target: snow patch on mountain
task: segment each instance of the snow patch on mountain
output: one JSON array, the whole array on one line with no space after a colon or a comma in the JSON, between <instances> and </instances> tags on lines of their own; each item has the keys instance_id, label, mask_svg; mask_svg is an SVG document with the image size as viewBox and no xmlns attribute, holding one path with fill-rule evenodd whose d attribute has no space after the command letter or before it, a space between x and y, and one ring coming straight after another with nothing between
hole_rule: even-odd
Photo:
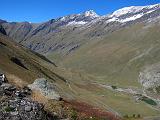
<instances>
[{"instance_id":1,"label":"snow patch on mountain","mask_svg":"<svg viewBox=\"0 0 160 120\"><path fill-rule=\"evenodd\" d=\"M151 13L155 11L155 9L153 10L151 10L146 13L147 14Z\"/></svg>"},{"instance_id":2,"label":"snow patch on mountain","mask_svg":"<svg viewBox=\"0 0 160 120\"><path fill-rule=\"evenodd\" d=\"M139 12L144 9L149 9L156 8L160 7L160 4L154 4L156 5L142 6L137 6L125 7L114 12L109 16L112 17L118 17L128 13L135 13Z\"/></svg>"},{"instance_id":3,"label":"snow patch on mountain","mask_svg":"<svg viewBox=\"0 0 160 120\"><path fill-rule=\"evenodd\" d=\"M72 14L74 15L70 15L66 16L60 18L60 21L64 21L63 22L74 19L79 15L74 14L76 15Z\"/></svg>"},{"instance_id":4,"label":"snow patch on mountain","mask_svg":"<svg viewBox=\"0 0 160 120\"><path fill-rule=\"evenodd\" d=\"M99 16L97 13L92 10L86 11L82 13L78 14L74 14L60 18L60 21L62 21L68 24L64 24L67 26L77 25L78 26L86 25L85 26L91 25L99 21L105 21L106 23L115 22L125 23L126 22L133 21L142 17L147 14L151 13L157 10L158 9L160 9L160 4L154 4L156 5L142 6L137 6L125 7L116 11L111 14L103 16Z\"/></svg>"},{"instance_id":5,"label":"snow patch on mountain","mask_svg":"<svg viewBox=\"0 0 160 120\"><path fill-rule=\"evenodd\" d=\"M81 21L75 22L77 21L71 21L73 22L69 22L68 25L68 26L73 25L83 25L87 23L88 22Z\"/></svg>"},{"instance_id":6,"label":"snow patch on mountain","mask_svg":"<svg viewBox=\"0 0 160 120\"><path fill-rule=\"evenodd\" d=\"M64 17L60 18L61 21L65 21L66 19L66 17Z\"/></svg>"},{"instance_id":7,"label":"snow patch on mountain","mask_svg":"<svg viewBox=\"0 0 160 120\"><path fill-rule=\"evenodd\" d=\"M136 14L136 15L123 19L118 18L114 17L106 21L109 23L110 22L115 22L115 21L123 23L126 22L133 21L137 19L142 17L144 14Z\"/></svg>"},{"instance_id":8,"label":"snow patch on mountain","mask_svg":"<svg viewBox=\"0 0 160 120\"><path fill-rule=\"evenodd\" d=\"M126 7L118 10L114 12L113 11L113 15L112 13L110 17L118 17L125 14L130 13L135 13L143 9L145 7L139 7L141 6L138 7L133 6L129 7Z\"/></svg>"},{"instance_id":9,"label":"snow patch on mountain","mask_svg":"<svg viewBox=\"0 0 160 120\"><path fill-rule=\"evenodd\" d=\"M144 14L139 14L135 15L131 17L124 19L123 19L119 22L126 22L135 20L142 17Z\"/></svg>"},{"instance_id":10,"label":"snow patch on mountain","mask_svg":"<svg viewBox=\"0 0 160 120\"><path fill-rule=\"evenodd\" d=\"M144 15L154 12L156 10L158 9L156 8L160 8L160 4L155 4L157 5L142 6L136 6L126 7L118 10L114 12L112 12L114 13L105 17L109 17L110 19L106 21L107 23L112 22L118 22L123 23L131 21L133 21L140 18ZM129 13L132 14L127 17L128 12ZM124 15L122 16L126 15L127 16L122 18L122 17L120 16ZM144 12L143 10L146 9L148 10Z\"/></svg>"},{"instance_id":11,"label":"snow patch on mountain","mask_svg":"<svg viewBox=\"0 0 160 120\"><path fill-rule=\"evenodd\" d=\"M95 14L97 13L92 10L88 10L90 11L86 11L80 14L74 14L62 17L58 19L58 21L67 23L66 26L67 26L70 25L68 26L75 25L83 25L90 22L95 19L101 17L97 14Z\"/></svg>"},{"instance_id":12,"label":"snow patch on mountain","mask_svg":"<svg viewBox=\"0 0 160 120\"><path fill-rule=\"evenodd\" d=\"M85 12L82 14L86 17L92 17L95 18L100 16L95 12L92 10L90 10Z\"/></svg>"},{"instance_id":13,"label":"snow patch on mountain","mask_svg":"<svg viewBox=\"0 0 160 120\"><path fill-rule=\"evenodd\" d=\"M120 20L118 18L114 17L112 18L108 20L107 19L107 23L111 22L115 22L116 21L120 22Z\"/></svg>"}]
</instances>

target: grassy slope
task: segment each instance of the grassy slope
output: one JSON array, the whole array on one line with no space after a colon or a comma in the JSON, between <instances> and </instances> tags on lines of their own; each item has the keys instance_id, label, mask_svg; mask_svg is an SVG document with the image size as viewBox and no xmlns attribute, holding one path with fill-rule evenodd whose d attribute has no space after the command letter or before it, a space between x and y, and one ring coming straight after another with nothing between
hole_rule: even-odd
<instances>
[{"instance_id":1,"label":"grassy slope","mask_svg":"<svg viewBox=\"0 0 160 120\"><path fill-rule=\"evenodd\" d=\"M100 87L96 85L91 84L95 79L94 77L86 73L82 72L76 72L75 70L71 71L68 70L69 71L65 72L66 70L64 69L65 70L61 70L57 73L64 73L60 75L64 76L70 83L70 90L69 95L73 95L77 100L89 103L90 104L101 108L107 110L111 110L109 111L115 112L123 116L127 114L127 115L131 116L134 114L141 114L141 116L155 116L159 115L160 112L147 105L146 103L142 102L136 102L133 98L133 96L127 94L123 94L111 91ZM64 89L66 88L64 87L63 87Z\"/></svg>"},{"instance_id":2,"label":"grassy slope","mask_svg":"<svg viewBox=\"0 0 160 120\"><path fill-rule=\"evenodd\" d=\"M11 76L15 76L27 84L28 84L32 83L35 79L39 78L44 77L56 83L57 82L58 82L65 85L66 84L65 79L60 76L57 74L56 73L56 69L57 69L55 65L51 63L41 56L34 53L27 49L22 46L20 46L12 41L11 39L4 35L0 34L0 71L1 71ZM10 60L13 56L14 57L20 60L22 63L27 69L25 69L22 67L14 63Z\"/></svg>"},{"instance_id":3,"label":"grassy slope","mask_svg":"<svg viewBox=\"0 0 160 120\"><path fill-rule=\"evenodd\" d=\"M160 25L158 24L153 25L149 27L147 27L142 24L138 24L126 28L124 29L119 30L108 35L104 39L97 41L96 39L93 43L93 41L86 45L82 47L72 55L68 56L63 62L66 67L75 69L82 70L93 75L97 77L97 81L100 81L106 83L116 84L120 86L139 86L138 79L139 72L144 66L152 64L158 62L160 59L160 55L158 54L160 50L160 46L159 41L160 43L160 37L159 33L160 31L159 27Z\"/></svg>"},{"instance_id":4,"label":"grassy slope","mask_svg":"<svg viewBox=\"0 0 160 120\"><path fill-rule=\"evenodd\" d=\"M123 115L127 114L132 115L133 113L138 114L145 116L159 115L159 112L155 110L143 102L137 103L133 100L132 96L125 94L121 94L100 88L98 91L94 87L90 90L86 89L92 85L87 85L87 81L91 80L104 83L125 87L131 86L138 87L142 87L138 82L138 77L139 73L143 68L143 67L154 63L159 62L160 58L159 54L160 50L160 35L159 37L160 29L159 30L160 25L159 22L151 25L137 24L111 33L101 40L94 40L83 46L65 59L64 58L63 64L68 68L72 68L74 72L81 71L76 73L83 74L76 77L75 80L80 85L83 80L84 84L80 87L80 86L71 85L72 89L77 92L77 98L102 107L110 109L119 113ZM79 79L79 76L89 76L86 74L90 74L90 77ZM101 97L102 94L105 97Z\"/></svg>"}]
</instances>

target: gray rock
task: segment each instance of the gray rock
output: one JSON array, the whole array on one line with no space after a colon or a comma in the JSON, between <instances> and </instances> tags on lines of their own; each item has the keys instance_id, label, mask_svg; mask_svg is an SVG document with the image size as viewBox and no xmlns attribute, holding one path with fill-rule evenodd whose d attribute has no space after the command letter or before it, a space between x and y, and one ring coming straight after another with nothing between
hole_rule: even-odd
<instances>
[{"instance_id":1,"label":"gray rock","mask_svg":"<svg viewBox=\"0 0 160 120\"><path fill-rule=\"evenodd\" d=\"M25 110L26 112L30 112L32 109L32 107L30 106L25 106Z\"/></svg>"},{"instance_id":2,"label":"gray rock","mask_svg":"<svg viewBox=\"0 0 160 120\"><path fill-rule=\"evenodd\" d=\"M5 90L9 90L14 88L14 89L16 88L12 85L8 83L5 83L0 86Z\"/></svg>"},{"instance_id":3,"label":"gray rock","mask_svg":"<svg viewBox=\"0 0 160 120\"><path fill-rule=\"evenodd\" d=\"M41 92L46 98L50 99L59 100L60 99L60 95L58 94L56 85L52 84L54 83L49 82L44 78L38 78L40 79L36 79L33 84L28 85L28 87L32 90L37 90Z\"/></svg>"},{"instance_id":4,"label":"gray rock","mask_svg":"<svg viewBox=\"0 0 160 120\"><path fill-rule=\"evenodd\" d=\"M11 115L15 116L19 114L18 111L13 111L15 112L10 112Z\"/></svg>"}]
</instances>

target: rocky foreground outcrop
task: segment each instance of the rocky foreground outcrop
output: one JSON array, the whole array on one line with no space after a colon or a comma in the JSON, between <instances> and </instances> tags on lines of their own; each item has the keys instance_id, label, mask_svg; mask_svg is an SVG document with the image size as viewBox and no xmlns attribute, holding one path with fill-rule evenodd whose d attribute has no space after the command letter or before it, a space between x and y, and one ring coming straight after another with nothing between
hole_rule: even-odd
<instances>
[{"instance_id":1,"label":"rocky foreground outcrop","mask_svg":"<svg viewBox=\"0 0 160 120\"><path fill-rule=\"evenodd\" d=\"M44 110L44 105L37 102L38 101L33 101L30 96L32 93L31 89L30 89L27 87L21 88L17 88L13 85L9 83L8 82L4 74L0 74L0 120L54 120L58 119L57 116L50 115L49 113Z\"/></svg>"}]
</instances>

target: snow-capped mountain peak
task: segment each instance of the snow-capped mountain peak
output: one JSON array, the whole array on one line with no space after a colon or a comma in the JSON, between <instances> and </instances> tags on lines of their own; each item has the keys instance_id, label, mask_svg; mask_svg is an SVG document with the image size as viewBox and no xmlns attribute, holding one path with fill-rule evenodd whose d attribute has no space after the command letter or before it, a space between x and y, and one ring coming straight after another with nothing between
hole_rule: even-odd
<instances>
[{"instance_id":1,"label":"snow-capped mountain peak","mask_svg":"<svg viewBox=\"0 0 160 120\"><path fill-rule=\"evenodd\" d=\"M89 25L86 23L91 23L91 24L96 22L97 21L102 20L106 21L106 23L112 22L116 22L125 23L130 21L134 21L141 18L145 15L152 13L152 12L160 10L160 4L154 4L156 5L141 6L137 6L125 7L120 9L116 11L111 14L104 16L100 16L95 12L93 10L89 10L78 14L74 14L62 17L56 20L56 21L61 23L58 23L62 26L66 25L69 26L76 25L81 26L86 24Z\"/></svg>"},{"instance_id":2,"label":"snow-capped mountain peak","mask_svg":"<svg viewBox=\"0 0 160 120\"><path fill-rule=\"evenodd\" d=\"M89 22L90 22L95 19L99 17L100 17L100 16L96 14L93 10L88 10L90 11L86 11L82 13L78 14L74 14L62 17L59 19L61 22L64 22L68 25L83 25Z\"/></svg>"},{"instance_id":3,"label":"snow-capped mountain peak","mask_svg":"<svg viewBox=\"0 0 160 120\"><path fill-rule=\"evenodd\" d=\"M149 9L147 10L156 8L160 7L160 4L155 4L155 5L141 6L137 6L125 7L116 11L112 13L110 17L114 17L112 16L117 17L118 17L125 14L130 13L135 13L139 12L144 9Z\"/></svg>"},{"instance_id":4,"label":"snow-capped mountain peak","mask_svg":"<svg viewBox=\"0 0 160 120\"><path fill-rule=\"evenodd\" d=\"M86 17L95 17L95 18L100 16L95 12L92 10L90 10L85 12L82 14Z\"/></svg>"},{"instance_id":5,"label":"snow-capped mountain peak","mask_svg":"<svg viewBox=\"0 0 160 120\"><path fill-rule=\"evenodd\" d=\"M106 21L107 23L112 22L116 22L114 21L122 23L136 20L144 16L145 15L149 14L155 11L160 10L160 4L154 4L156 5L141 6L137 6L125 7L116 11L111 14L106 16L106 18L110 18Z\"/></svg>"},{"instance_id":6,"label":"snow-capped mountain peak","mask_svg":"<svg viewBox=\"0 0 160 120\"><path fill-rule=\"evenodd\" d=\"M130 7L126 7L118 10L114 12L113 12L112 16L118 17L125 14L133 12L131 13L133 13L137 12L143 9L144 8L140 6L136 7L138 6L132 6Z\"/></svg>"}]
</instances>

